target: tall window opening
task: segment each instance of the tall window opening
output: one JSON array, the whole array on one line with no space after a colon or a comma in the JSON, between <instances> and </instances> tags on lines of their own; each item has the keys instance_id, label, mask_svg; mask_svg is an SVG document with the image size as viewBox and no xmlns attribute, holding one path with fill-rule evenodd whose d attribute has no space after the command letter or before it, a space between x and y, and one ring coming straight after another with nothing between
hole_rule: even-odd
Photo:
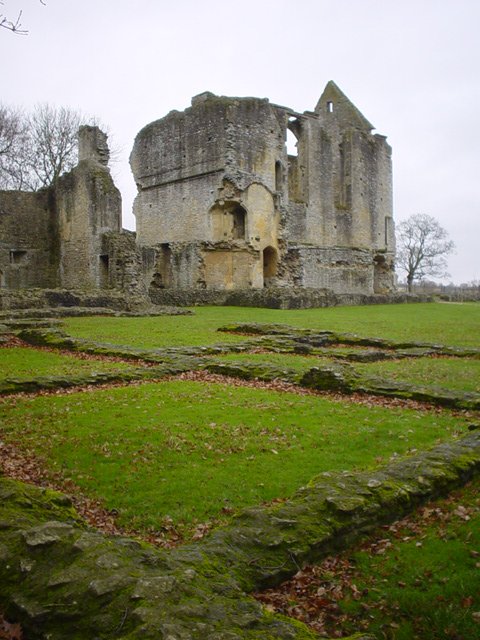
<instances>
[{"instance_id":1,"label":"tall window opening","mask_svg":"<svg viewBox=\"0 0 480 640\"><path fill-rule=\"evenodd\" d=\"M276 161L275 166L275 189L277 192L282 190L283 184L283 169L282 165L280 161Z\"/></svg>"},{"instance_id":2,"label":"tall window opening","mask_svg":"<svg viewBox=\"0 0 480 640\"><path fill-rule=\"evenodd\" d=\"M287 130L287 141L286 139L287 152L289 156L298 156L298 140L296 136L289 127Z\"/></svg>"},{"instance_id":3,"label":"tall window opening","mask_svg":"<svg viewBox=\"0 0 480 640\"><path fill-rule=\"evenodd\" d=\"M109 285L109 254L103 254L99 256L99 284L100 288L107 288Z\"/></svg>"},{"instance_id":4,"label":"tall window opening","mask_svg":"<svg viewBox=\"0 0 480 640\"><path fill-rule=\"evenodd\" d=\"M273 278L277 275L278 255L276 250L273 247L269 246L263 250L263 265L264 287L271 286Z\"/></svg>"},{"instance_id":5,"label":"tall window opening","mask_svg":"<svg viewBox=\"0 0 480 640\"><path fill-rule=\"evenodd\" d=\"M391 218L389 217L385 217L385 227L384 231L385 235L385 247L388 247L389 243L390 230Z\"/></svg>"},{"instance_id":6,"label":"tall window opening","mask_svg":"<svg viewBox=\"0 0 480 640\"><path fill-rule=\"evenodd\" d=\"M164 243L160 245L158 255L157 253L156 269L153 275L151 286L160 289L168 288L172 286L172 252L169 243Z\"/></svg>"},{"instance_id":7,"label":"tall window opening","mask_svg":"<svg viewBox=\"0 0 480 640\"><path fill-rule=\"evenodd\" d=\"M328 113L332 113L334 109L334 103L331 101L327 101L327 111Z\"/></svg>"},{"instance_id":8,"label":"tall window opening","mask_svg":"<svg viewBox=\"0 0 480 640\"><path fill-rule=\"evenodd\" d=\"M233 210L232 215L232 239L245 239L245 211L242 207L238 206Z\"/></svg>"}]
</instances>

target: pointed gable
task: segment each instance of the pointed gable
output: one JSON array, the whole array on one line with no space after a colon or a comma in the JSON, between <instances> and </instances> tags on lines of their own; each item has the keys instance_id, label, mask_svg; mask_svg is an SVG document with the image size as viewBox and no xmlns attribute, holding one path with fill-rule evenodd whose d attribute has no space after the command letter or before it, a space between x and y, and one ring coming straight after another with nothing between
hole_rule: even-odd
<instances>
[{"instance_id":1,"label":"pointed gable","mask_svg":"<svg viewBox=\"0 0 480 640\"><path fill-rule=\"evenodd\" d=\"M374 127L363 115L333 81L329 81L326 86L316 106L315 111L326 124L329 119L334 119L341 128L353 128L371 131Z\"/></svg>"}]
</instances>

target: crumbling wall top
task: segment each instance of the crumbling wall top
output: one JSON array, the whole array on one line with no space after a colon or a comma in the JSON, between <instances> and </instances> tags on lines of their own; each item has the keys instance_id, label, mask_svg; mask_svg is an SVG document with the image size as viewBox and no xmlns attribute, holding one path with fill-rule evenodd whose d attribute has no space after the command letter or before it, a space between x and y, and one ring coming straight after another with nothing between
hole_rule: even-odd
<instances>
[{"instance_id":1,"label":"crumbling wall top","mask_svg":"<svg viewBox=\"0 0 480 640\"><path fill-rule=\"evenodd\" d=\"M110 152L107 141L107 135L97 126L84 125L79 128L78 135L78 145L79 161L88 160L107 166L110 158Z\"/></svg>"}]
</instances>

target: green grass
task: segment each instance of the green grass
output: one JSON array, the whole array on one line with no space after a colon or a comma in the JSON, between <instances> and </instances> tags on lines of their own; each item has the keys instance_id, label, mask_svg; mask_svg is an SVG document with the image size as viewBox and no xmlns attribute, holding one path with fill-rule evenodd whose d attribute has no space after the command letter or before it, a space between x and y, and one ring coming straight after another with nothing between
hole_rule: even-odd
<instances>
[{"instance_id":1,"label":"green grass","mask_svg":"<svg viewBox=\"0 0 480 640\"><path fill-rule=\"evenodd\" d=\"M389 536L393 546L388 547L385 554L377 555L364 551L356 552L352 557L356 568L354 580L359 591L368 588L369 596L360 601L371 607L370 612L373 619L368 630L382 637L409 640L413 638L446 639L471 639L480 637L480 615L475 619L474 612L480 612L480 501L479 494L480 484L478 480L454 499L433 506L441 513L428 516L426 526L422 526L422 517L416 519L422 530L416 535L408 528ZM358 601L339 603L352 613L356 612L364 615ZM459 506L466 511L459 511Z\"/></svg>"},{"instance_id":2,"label":"green grass","mask_svg":"<svg viewBox=\"0 0 480 640\"><path fill-rule=\"evenodd\" d=\"M416 358L393 361L386 361L363 364L354 363L355 368L366 375L371 375L424 385L437 385L451 389L475 392L480 393L480 360L453 358Z\"/></svg>"},{"instance_id":3,"label":"green grass","mask_svg":"<svg viewBox=\"0 0 480 640\"><path fill-rule=\"evenodd\" d=\"M294 310L278 310L240 307L195 307L193 316L130 318L98 317L65 319L66 331L75 336L104 342L150 348L177 345L199 345L241 340L242 337L217 332L218 327L228 323L243 322L277 322L305 328L352 332L371 337L381 337L399 340L412 340L433 342L464 346L480 347L480 304L474 303L451 304L445 303L381 305Z\"/></svg>"},{"instance_id":4,"label":"green grass","mask_svg":"<svg viewBox=\"0 0 480 640\"><path fill-rule=\"evenodd\" d=\"M31 348L11 347L0 348L0 379L10 378L21 379L29 379L41 376L72 376L82 374L96 373L128 368L133 365L120 362L103 361L91 359L86 360L67 354L59 354L42 350L36 350Z\"/></svg>"},{"instance_id":5,"label":"green grass","mask_svg":"<svg viewBox=\"0 0 480 640\"><path fill-rule=\"evenodd\" d=\"M465 422L449 415L335 402L316 396L303 396L266 390L189 382L170 381L161 383L46 397L5 400L2 407L3 439L33 450L45 458L48 467L72 479L88 494L102 499L108 507L118 509L123 523L137 528L158 527L163 517L169 515L179 524L220 518L224 507L237 509L291 494L315 475L326 470L364 468L387 461L392 455L405 454L409 449L427 447L465 428Z\"/></svg>"},{"instance_id":6,"label":"green grass","mask_svg":"<svg viewBox=\"0 0 480 640\"><path fill-rule=\"evenodd\" d=\"M435 385L455 390L467 391L480 393L480 361L466 358L445 358L426 357L367 363L354 362L350 363L357 371L366 376L374 376L423 385ZM230 362L261 364L268 364L283 369L290 369L301 372L309 370L313 367L327 364L332 362L328 358L279 353L234 353L215 356L215 360Z\"/></svg>"},{"instance_id":7,"label":"green grass","mask_svg":"<svg viewBox=\"0 0 480 640\"><path fill-rule=\"evenodd\" d=\"M480 481L479 477L448 498L427 504L400 521L376 530L370 538L334 557L325 558L319 565L306 567L291 579L278 587L256 596L278 612L293 616L308 624L322 636L343 637L361 631L380 640L468 640L480 637Z\"/></svg>"}]
</instances>

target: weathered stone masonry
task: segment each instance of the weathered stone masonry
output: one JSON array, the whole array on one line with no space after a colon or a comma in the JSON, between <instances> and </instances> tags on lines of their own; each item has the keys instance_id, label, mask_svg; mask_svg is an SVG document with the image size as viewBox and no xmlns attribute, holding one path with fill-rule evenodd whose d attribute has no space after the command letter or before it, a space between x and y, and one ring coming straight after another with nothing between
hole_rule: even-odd
<instances>
[{"instance_id":1,"label":"weathered stone masonry","mask_svg":"<svg viewBox=\"0 0 480 640\"><path fill-rule=\"evenodd\" d=\"M139 191L134 207L137 223L137 241L140 247L154 249L156 258L146 282L153 288L249 289L273 286L323 288L339 293L384 293L393 290L394 231L392 217L391 150L383 136L371 134L372 126L334 83L330 81L313 112L296 113L287 108L271 104L265 99L219 97L207 92L192 99L192 107L183 112L174 111L143 129L137 136L131 156L131 165ZM297 137L298 156L288 155L286 144L287 129Z\"/></svg>"},{"instance_id":2,"label":"weathered stone masonry","mask_svg":"<svg viewBox=\"0 0 480 640\"><path fill-rule=\"evenodd\" d=\"M142 263L135 244L135 233L121 230L121 196L112 179L108 166L109 153L105 134L96 127L83 126L79 131L79 163L72 171L62 176L54 186L34 193L13 191L0 191L0 286L9 289L33 288L96 289L118 289L131 294L145 293L142 277Z\"/></svg>"},{"instance_id":3,"label":"weathered stone masonry","mask_svg":"<svg viewBox=\"0 0 480 640\"><path fill-rule=\"evenodd\" d=\"M352 295L389 294L394 288L394 232L392 215L391 150L384 136L371 134L372 126L332 81L328 83L314 111L298 113L264 99L219 97L207 92L192 99L192 106L183 112L174 111L145 127L136 137L130 160L138 191L134 206L138 233L121 230L121 198L108 169L109 153L105 135L96 127L82 127L79 132L79 164L71 172L62 176L54 187L34 193L0 191L0 287L13 288L117 289L132 297L155 300L187 291L191 300L222 292L302 289ZM297 138L297 155L288 154L286 143L288 130Z\"/></svg>"}]
</instances>

